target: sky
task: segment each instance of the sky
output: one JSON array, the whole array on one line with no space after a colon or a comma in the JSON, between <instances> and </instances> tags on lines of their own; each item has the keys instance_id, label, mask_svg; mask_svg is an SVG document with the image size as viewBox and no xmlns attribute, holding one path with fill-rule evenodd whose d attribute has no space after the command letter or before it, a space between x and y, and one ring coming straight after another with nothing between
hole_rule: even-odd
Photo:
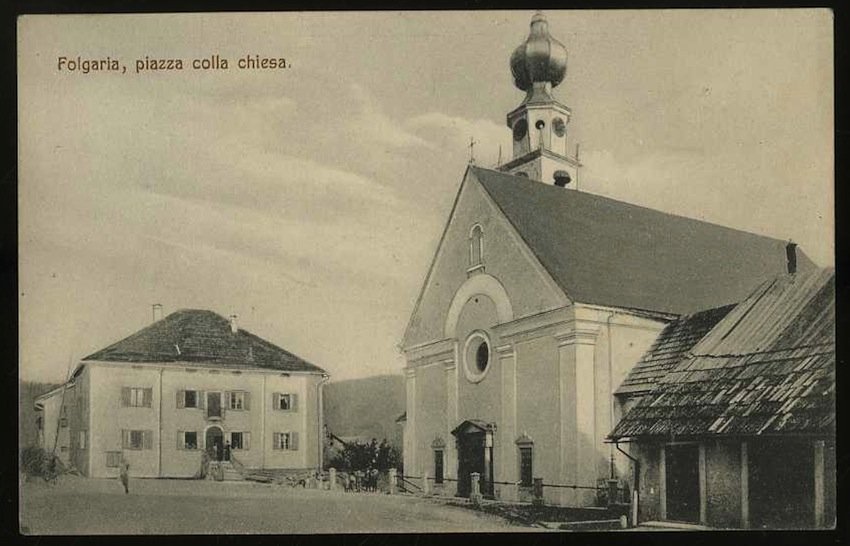
<instances>
[{"instance_id":1,"label":"sky","mask_svg":"<svg viewBox=\"0 0 850 546\"><path fill-rule=\"evenodd\" d=\"M335 380L401 372L404 365L398 346L470 156L470 136L478 166L493 166L512 149L505 117L524 97L511 83L509 54L526 38L532 11L480 12L258 13L24 16L18 20L19 205L19 369L24 380L60 381L78 360L150 324L152 303L162 303L165 314L191 307L238 315L240 326L326 369ZM828 10L548 11L549 30L569 50L567 77L553 94L572 109L569 149L580 143L582 191L795 242L820 266L834 265L832 15ZM128 71L73 72L57 67L59 57L118 60ZM247 55L286 59L289 69L237 70L236 60ZM136 59L182 59L185 70L135 72ZM229 59L230 70L192 70L191 61L214 57Z\"/></svg>"}]
</instances>

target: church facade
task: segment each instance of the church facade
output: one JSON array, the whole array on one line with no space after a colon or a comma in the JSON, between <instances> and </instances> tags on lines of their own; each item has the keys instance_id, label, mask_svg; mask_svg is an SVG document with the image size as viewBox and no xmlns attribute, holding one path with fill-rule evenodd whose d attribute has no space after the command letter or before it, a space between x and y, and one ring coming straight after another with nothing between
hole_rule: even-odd
<instances>
[{"instance_id":1,"label":"church facade","mask_svg":"<svg viewBox=\"0 0 850 546\"><path fill-rule=\"evenodd\" d=\"M573 506L595 505L598 485L608 479L627 479L629 459L604 440L626 409L613 394L667 324L684 314L741 301L756 284L786 271L786 242L616 201L576 190L581 163L567 151L570 110L552 95L566 73L566 48L550 35L545 17L538 13L532 19L529 37L512 55L510 63L516 86L527 94L519 106L506 116L514 141L514 158L496 170L468 166L400 345L406 360L406 420L404 424L404 470L413 480L426 478L442 493L469 496L472 472L480 474L482 494L507 501L531 498L533 478L542 478L545 502ZM796 253L797 265L802 271L814 266L802 252Z\"/></svg>"}]
</instances>

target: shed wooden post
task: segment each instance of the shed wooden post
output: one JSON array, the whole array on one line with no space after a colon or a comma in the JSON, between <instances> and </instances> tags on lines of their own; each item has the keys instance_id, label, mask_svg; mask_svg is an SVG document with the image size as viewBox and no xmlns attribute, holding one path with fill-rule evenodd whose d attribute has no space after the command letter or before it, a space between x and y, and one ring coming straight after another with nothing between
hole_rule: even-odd
<instances>
[{"instance_id":1,"label":"shed wooden post","mask_svg":"<svg viewBox=\"0 0 850 546\"><path fill-rule=\"evenodd\" d=\"M663 521L667 519L667 499L666 492L667 487L666 480L666 451L664 445L661 444L659 452L659 491L660 517Z\"/></svg>"},{"instance_id":2,"label":"shed wooden post","mask_svg":"<svg viewBox=\"0 0 850 546\"><path fill-rule=\"evenodd\" d=\"M825 486L824 488L824 440L817 440L814 444L814 523L815 527L820 528L824 526Z\"/></svg>"},{"instance_id":3,"label":"shed wooden post","mask_svg":"<svg viewBox=\"0 0 850 546\"><path fill-rule=\"evenodd\" d=\"M740 467L741 473L740 477L741 485L741 527L745 529L749 529L749 481L748 458L748 445L746 441L741 443L741 456Z\"/></svg>"},{"instance_id":4,"label":"shed wooden post","mask_svg":"<svg viewBox=\"0 0 850 546\"><path fill-rule=\"evenodd\" d=\"M699 483L699 519L701 524L706 525L707 523L707 486L706 463L706 457L705 444L700 442L698 449L698 461Z\"/></svg>"}]
</instances>

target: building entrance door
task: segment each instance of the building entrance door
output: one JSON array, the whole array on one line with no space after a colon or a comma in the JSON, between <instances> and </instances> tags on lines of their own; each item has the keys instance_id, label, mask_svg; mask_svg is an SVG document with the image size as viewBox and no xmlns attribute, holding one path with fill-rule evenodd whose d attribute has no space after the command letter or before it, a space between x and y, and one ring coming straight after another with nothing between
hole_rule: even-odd
<instances>
[{"instance_id":1,"label":"building entrance door","mask_svg":"<svg viewBox=\"0 0 850 546\"><path fill-rule=\"evenodd\" d=\"M471 473L479 473L479 490L482 495L492 498L494 493L493 484L494 467L493 462L493 433L494 425L489 425L481 421L466 420L451 433L455 436L458 456L457 496L469 497L471 493Z\"/></svg>"},{"instance_id":2,"label":"building entrance door","mask_svg":"<svg viewBox=\"0 0 850 546\"><path fill-rule=\"evenodd\" d=\"M206 450L212 460L221 461L224 455L224 449L223 432L221 428L217 426L212 426L207 429L205 439Z\"/></svg>"},{"instance_id":3,"label":"building entrance door","mask_svg":"<svg viewBox=\"0 0 850 546\"><path fill-rule=\"evenodd\" d=\"M469 497L471 490L471 473L476 472L480 474L480 479L479 483L483 492L483 482L486 478L484 460L484 433L464 434L458 438L458 496Z\"/></svg>"},{"instance_id":4,"label":"building entrance door","mask_svg":"<svg viewBox=\"0 0 850 546\"><path fill-rule=\"evenodd\" d=\"M666 494L667 520L695 523L699 522L700 503L699 476L699 449L697 444L665 445L666 487Z\"/></svg>"}]
</instances>

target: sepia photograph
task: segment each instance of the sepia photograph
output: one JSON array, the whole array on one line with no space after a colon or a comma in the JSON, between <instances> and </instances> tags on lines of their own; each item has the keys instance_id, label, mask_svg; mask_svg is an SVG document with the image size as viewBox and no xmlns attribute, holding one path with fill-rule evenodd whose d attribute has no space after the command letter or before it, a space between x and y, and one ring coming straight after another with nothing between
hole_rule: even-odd
<instances>
[{"instance_id":1,"label":"sepia photograph","mask_svg":"<svg viewBox=\"0 0 850 546\"><path fill-rule=\"evenodd\" d=\"M837 526L833 12L823 9L527 10L503 11L329 11L19 15L17 22L18 210L18 532L23 535L229 535L830 530Z\"/></svg>"}]
</instances>

